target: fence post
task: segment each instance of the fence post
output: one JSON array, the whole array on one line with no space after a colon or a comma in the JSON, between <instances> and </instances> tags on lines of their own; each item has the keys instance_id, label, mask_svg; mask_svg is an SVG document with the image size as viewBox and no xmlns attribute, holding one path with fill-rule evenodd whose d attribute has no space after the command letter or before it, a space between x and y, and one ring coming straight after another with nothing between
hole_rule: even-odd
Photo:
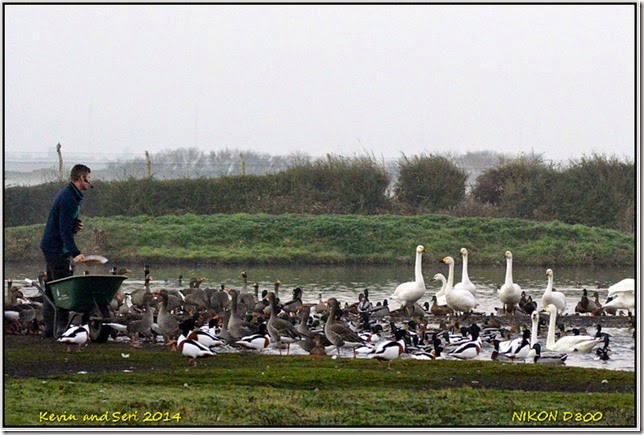
<instances>
[{"instance_id":1,"label":"fence post","mask_svg":"<svg viewBox=\"0 0 644 435\"><path fill-rule=\"evenodd\" d=\"M60 143L58 143L56 148L58 156L59 163L58 174L58 181L61 182L63 181L63 161L62 157L61 148L62 147Z\"/></svg>"},{"instance_id":2,"label":"fence post","mask_svg":"<svg viewBox=\"0 0 644 435\"><path fill-rule=\"evenodd\" d=\"M151 162L149 154L149 153L146 149L145 153L146 161L146 166L147 178L151 178Z\"/></svg>"}]
</instances>

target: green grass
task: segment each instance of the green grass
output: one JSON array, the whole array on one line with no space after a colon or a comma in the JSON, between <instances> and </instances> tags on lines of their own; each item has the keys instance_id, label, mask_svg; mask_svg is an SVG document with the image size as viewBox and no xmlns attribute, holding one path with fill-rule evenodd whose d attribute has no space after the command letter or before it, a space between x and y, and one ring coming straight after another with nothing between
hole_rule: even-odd
<instances>
[{"instance_id":1,"label":"green grass","mask_svg":"<svg viewBox=\"0 0 644 435\"><path fill-rule=\"evenodd\" d=\"M556 221L547 223L515 219L471 218L456 218L442 215L406 216L382 215L303 215L299 214L267 215L232 214L196 215L187 214L182 216L88 218L84 220L85 230L77 237L77 244L87 253L102 253L114 261L129 262L180 263L259 264L374 264L413 263L415 245L424 244L428 258L441 258L466 246L470 252L470 264L491 265L503 260L506 249L513 251L515 262L522 265L547 266L630 266L635 264L634 236L612 230L565 224ZM23 227L5 228L5 261L22 261L41 257L38 246L43 229L42 224Z\"/></svg>"},{"instance_id":2,"label":"green grass","mask_svg":"<svg viewBox=\"0 0 644 435\"><path fill-rule=\"evenodd\" d=\"M222 354L199 361L198 367L187 367L185 357L166 351L127 350L131 358L122 359L123 346L93 344L83 352L64 353L61 348L41 352L11 347L5 349L5 366L32 368L46 364L72 370L67 374L54 376L4 377L4 422L5 426L178 426L210 426L342 427L357 426L378 427L533 426L633 427L635 423L635 375L631 372L476 361L428 361L398 360L393 362L391 370L373 360L317 358L308 356L283 357L253 354ZM557 419L541 422L518 420L521 411L557 413ZM42 413L76 417L80 420L56 422L39 421ZM114 369L111 373L94 373L91 367L97 361ZM575 420L575 414L602 416L596 421L583 423ZM83 415L105 416L107 421L82 422ZM77 367L86 367L87 374L77 374ZM572 418L564 422L564 412L571 412ZM156 417L159 421L143 421L145 416ZM131 421L122 421L122 415L132 415Z\"/></svg>"}]
</instances>

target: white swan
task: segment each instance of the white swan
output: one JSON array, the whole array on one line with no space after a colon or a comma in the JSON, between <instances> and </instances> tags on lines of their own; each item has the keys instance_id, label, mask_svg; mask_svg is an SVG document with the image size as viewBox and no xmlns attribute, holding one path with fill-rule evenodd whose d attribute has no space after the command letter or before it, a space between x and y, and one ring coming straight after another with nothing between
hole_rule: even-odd
<instances>
[{"instance_id":1,"label":"white swan","mask_svg":"<svg viewBox=\"0 0 644 435\"><path fill-rule=\"evenodd\" d=\"M635 286L635 280L631 278L626 278L608 288L608 295L609 297L616 293L627 291L634 292Z\"/></svg>"},{"instance_id":2,"label":"white swan","mask_svg":"<svg viewBox=\"0 0 644 435\"><path fill-rule=\"evenodd\" d=\"M562 292L557 292L553 291L553 273L552 269L547 269L546 274L548 278L548 282L547 287L541 299L542 305L544 307L550 304L552 304L556 306L559 315L563 313L565 310L567 302L566 297Z\"/></svg>"},{"instance_id":3,"label":"white swan","mask_svg":"<svg viewBox=\"0 0 644 435\"><path fill-rule=\"evenodd\" d=\"M625 309L631 312L634 310L634 300L635 280L631 278L627 278L613 285L608 288L608 297L614 298L602 306L602 308Z\"/></svg>"},{"instance_id":4,"label":"white swan","mask_svg":"<svg viewBox=\"0 0 644 435\"><path fill-rule=\"evenodd\" d=\"M435 295L437 300L436 301L437 305L441 306L445 306L447 304L446 301L445 297L446 279L444 275L440 273L438 273L434 275L433 280L435 281L440 280L442 284L440 289Z\"/></svg>"},{"instance_id":5,"label":"white swan","mask_svg":"<svg viewBox=\"0 0 644 435\"><path fill-rule=\"evenodd\" d=\"M469 291L463 290L458 290L453 288L454 270L454 258L447 256L441 261L449 265L449 271L445 290L446 304L456 312L460 312L464 313L468 312L477 306L478 306L476 299Z\"/></svg>"},{"instance_id":6,"label":"white swan","mask_svg":"<svg viewBox=\"0 0 644 435\"><path fill-rule=\"evenodd\" d=\"M506 251L505 254L507 264L505 282L501 287L498 292L499 297L504 305L505 312L512 311L518 303L521 296L521 287L513 282L512 269L512 261L513 257L511 251Z\"/></svg>"},{"instance_id":7,"label":"white swan","mask_svg":"<svg viewBox=\"0 0 644 435\"><path fill-rule=\"evenodd\" d=\"M460 252L462 257L463 264L462 269L462 278L460 282L454 285L454 289L462 290L466 290L470 292L474 296L476 296L476 287L469 278L468 271L468 250L465 248L461 248Z\"/></svg>"},{"instance_id":8,"label":"white swan","mask_svg":"<svg viewBox=\"0 0 644 435\"><path fill-rule=\"evenodd\" d=\"M425 285L422 273L422 255L425 249L422 245L418 245L416 249L415 274L415 281L407 282L403 283L398 286L390 297L390 298L400 301L403 307L409 304L413 304L423 297L426 291Z\"/></svg>"},{"instance_id":9,"label":"white swan","mask_svg":"<svg viewBox=\"0 0 644 435\"><path fill-rule=\"evenodd\" d=\"M550 304L542 309L550 314L550 318L546 346L548 350L560 352L572 352L577 351L583 353L588 353L592 351L594 347L604 344L602 338L596 338L589 335L569 335L561 337L558 341L555 342L555 335L557 311L556 306Z\"/></svg>"}]
</instances>

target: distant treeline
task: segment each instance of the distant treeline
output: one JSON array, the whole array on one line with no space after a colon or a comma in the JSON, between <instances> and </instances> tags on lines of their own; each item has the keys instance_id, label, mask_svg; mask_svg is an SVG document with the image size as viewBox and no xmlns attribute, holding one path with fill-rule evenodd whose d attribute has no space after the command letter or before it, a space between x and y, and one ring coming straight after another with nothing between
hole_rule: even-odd
<instances>
[{"instance_id":1,"label":"distant treeline","mask_svg":"<svg viewBox=\"0 0 644 435\"><path fill-rule=\"evenodd\" d=\"M397 162L397 178L393 183L389 170L371 156L346 157L329 155L325 158L302 162L279 172L263 175L243 175L165 180L157 180L154 176L113 181L95 181L93 190L87 193L80 212L85 216L156 216L188 214L245 213L367 214L417 215L435 213L466 217L508 217L545 221L556 220L566 223L605 227L633 233L635 225L635 164L599 155L581 158L564 167L544 162L540 157L519 158L502 162L479 175L471 189L466 189L466 182L469 174L450 157L434 155L404 156ZM11 187L4 190L4 224L11 227L46 222L50 202L62 183L48 183L43 185Z\"/></svg>"}]
</instances>

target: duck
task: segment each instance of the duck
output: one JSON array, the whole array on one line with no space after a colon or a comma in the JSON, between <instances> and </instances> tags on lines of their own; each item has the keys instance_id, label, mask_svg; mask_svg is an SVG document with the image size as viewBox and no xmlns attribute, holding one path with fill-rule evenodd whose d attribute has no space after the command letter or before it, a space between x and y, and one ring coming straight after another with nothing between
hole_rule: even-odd
<instances>
[{"instance_id":1,"label":"duck","mask_svg":"<svg viewBox=\"0 0 644 435\"><path fill-rule=\"evenodd\" d=\"M213 350L195 340L191 339L185 337L187 331L184 331L177 340L178 345L178 349L182 355L189 357L188 364L190 366L197 366L197 358L202 358L215 356L216 354Z\"/></svg>"},{"instance_id":2,"label":"duck","mask_svg":"<svg viewBox=\"0 0 644 435\"><path fill-rule=\"evenodd\" d=\"M381 305L379 302L374 306L371 307L367 313L371 319L381 319L385 317L391 313L389 308L387 299L384 299Z\"/></svg>"},{"instance_id":3,"label":"duck","mask_svg":"<svg viewBox=\"0 0 644 435\"><path fill-rule=\"evenodd\" d=\"M456 312L467 313L471 311L474 308L478 306L478 304L474 296L468 290L458 290L453 288L454 270L454 259L449 256L443 258L442 262L447 264L449 267L449 271L445 290L445 294L447 305Z\"/></svg>"},{"instance_id":4,"label":"duck","mask_svg":"<svg viewBox=\"0 0 644 435\"><path fill-rule=\"evenodd\" d=\"M196 341L210 349L223 346L226 342L221 338L212 333L212 332L200 329L197 329L191 332L190 332L187 338Z\"/></svg>"},{"instance_id":5,"label":"duck","mask_svg":"<svg viewBox=\"0 0 644 435\"><path fill-rule=\"evenodd\" d=\"M267 334L258 333L247 336L242 337L238 340L235 343L244 348L250 350L255 350L260 351L268 347L270 343L270 336Z\"/></svg>"},{"instance_id":6,"label":"duck","mask_svg":"<svg viewBox=\"0 0 644 435\"><path fill-rule=\"evenodd\" d=\"M575 308L575 313L583 314L588 313L595 313L601 306L599 306L593 301L588 298L587 289L583 287L582 291L582 295L581 299L577 304Z\"/></svg>"},{"instance_id":7,"label":"duck","mask_svg":"<svg viewBox=\"0 0 644 435\"><path fill-rule=\"evenodd\" d=\"M325 356L327 355L325 347L321 342L322 341L322 337L319 333L314 338L314 346L310 349L309 354L315 356Z\"/></svg>"},{"instance_id":8,"label":"duck","mask_svg":"<svg viewBox=\"0 0 644 435\"><path fill-rule=\"evenodd\" d=\"M482 343L479 334L478 328L470 329L471 339L466 342L461 344L447 354L448 356L459 359L463 360L476 358L480 354ZM473 326L477 324L473 324Z\"/></svg>"},{"instance_id":9,"label":"duck","mask_svg":"<svg viewBox=\"0 0 644 435\"><path fill-rule=\"evenodd\" d=\"M454 289L461 290L466 290L473 294L472 295L476 297L476 287L471 281L468 274L468 250L465 248L461 248L460 252L462 257L463 264L462 265L462 277L460 282L454 285Z\"/></svg>"},{"instance_id":10,"label":"duck","mask_svg":"<svg viewBox=\"0 0 644 435\"><path fill-rule=\"evenodd\" d=\"M67 352L71 352L71 344L78 344L78 350L81 351L82 345L86 344L89 340L89 319L85 318L81 326L73 325L69 328L58 338L58 342L66 344Z\"/></svg>"},{"instance_id":11,"label":"duck","mask_svg":"<svg viewBox=\"0 0 644 435\"><path fill-rule=\"evenodd\" d=\"M406 330L403 329L399 329L394 332L395 340L388 340L380 342L374 349L367 353L367 358L376 359L380 362L384 361L388 361L388 368L390 368L392 361L400 357L405 352L406 348L404 338L408 335Z\"/></svg>"},{"instance_id":12,"label":"duck","mask_svg":"<svg viewBox=\"0 0 644 435\"><path fill-rule=\"evenodd\" d=\"M545 306L551 304L555 305L557 309L559 315L563 314L566 308L566 296L561 292L553 291L553 269L547 269L546 274L548 281L547 287L541 299L542 305Z\"/></svg>"},{"instance_id":13,"label":"duck","mask_svg":"<svg viewBox=\"0 0 644 435\"><path fill-rule=\"evenodd\" d=\"M111 274L114 275L125 275L132 272L130 269L126 268L117 268L117 266L114 266L110 271Z\"/></svg>"},{"instance_id":14,"label":"duck","mask_svg":"<svg viewBox=\"0 0 644 435\"><path fill-rule=\"evenodd\" d=\"M548 332L547 336L546 349L559 352L570 352L577 351L583 353L588 353L594 349L597 346L603 343L603 340L595 338L589 335L568 335L561 337L555 343L555 333L557 313L557 308L552 303L543 308L543 311L548 313L550 317Z\"/></svg>"},{"instance_id":15,"label":"duck","mask_svg":"<svg viewBox=\"0 0 644 435\"><path fill-rule=\"evenodd\" d=\"M414 304L423 297L426 291L425 285L422 273L422 255L425 250L424 245L418 245L416 249L415 272L415 281L407 282L403 283L398 286L390 297L400 302L402 308L409 304Z\"/></svg>"},{"instance_id":16,"label":"duck","mask_svg":"<svg viewBox=\"0 0 644 435\"><path fill-rule=\"evenodd\" d=\"M364 292L359 295L358 312L361 313L369 312L369 311L373 306L373 305L369 299L369 290L365 288Z\"/></svg>"},{"instance_id":17,"label":"duck","mask_svg":"<svg viewBox=\"0 0 644 435\"><path fill-rule=\"evenodd\" d=\"M338 357L340 356L340 349L344 347L353 349L354 359L356 358L355 348L364 345L365 341L345 323L335 320L338 313L339 303L336 298L331 298L327 301L330 311L330 313L324 327L324 333L327 338L337 349Z\"/></svg>"},{"instance_id":18,"label":"duck","mask_svg":"<svg viewBox=\"0 0 644 435\"><path fill-rule=\"evenodd\" d=\"M441 282L441 289L437 292L435 296L437 297L437 303L439 306L443 306L447 305L445 297L445 290L447 282L447 280L443 274L441 273L436 273L433 278L434 281L440 280Z\"/></svg>"},{"instance_id":19,"label":"duck","mask_svg":"<svg viewBox=\"0 0 644 435\"><path fill-rule=\"evenodd\" d=\"M512 252L508 250L504 254L506 258L506 272L505 281L498 291L498 295L504 306L504 312L513 312L520 299L521 293L521 287L513 282L512 268L513 258Z\"/></svg>"},{"instance_id":20,"label":"duck","mask_svg":"<svg viewBox=\"0 0 644 435\"><path fill-rule=\"evenodd\" d=\"M558 354L550 354L546 355L541 353L541 346L539 343L535 343L532 347L531 351L525 359L527 363L541 364L558 365L564 365L566 360L568 357L568 353Z\"/></svg>"},{"instance_id":21,"label":"duck","mask_svg":"<svg viewBox=\"0 0 644 435\"><path fill-rule=\"evenodd\" d=\"M434 316L443 316L452 315L454 314L454 310L448 306L446 305L442 306L438 305L436 296L432 296L432 304L429 310Z\"/></svg>"},{"instance_id":22,"label":"duck","mask_svg":"<svg viewBox=\"0 0 644 435\"><path fill-rule=\"evenodd\" d=\"M300 287L296 287L293 291L293 299L287 302L282 306L282 310L287 313L292 314L290 313L295 313L298 308L303 304L302 299L302 291Z\"/></svg>"},{"instance_id":23,"label":"duck","mask_svg":"<svg viewBox=\"0 0 644 435\"><path fill-rule=\"evenodd\" d=\"M279 347L279 343L286 343L287 347L287 356L290 352L290 344L300 339L300 334L292 323L289 322L278 317L277 295L272 291L268 296L271 308L271 313L267 325L267 329L272 341L278 344L280 354L281 356L281 347Z\"/></svg>"},{"instance_id":24,"label":"duck","mask_svg":"<svg viewBox=\"0 0 644 435\"><path fill-rule=\"evenodd\" d=\"M520 309L526 314L530 315L530 314L538 309L538 302L533 300L531 295L529 295L523 305L522 306L520 302Z\"/></svg>"}]
</instances>

